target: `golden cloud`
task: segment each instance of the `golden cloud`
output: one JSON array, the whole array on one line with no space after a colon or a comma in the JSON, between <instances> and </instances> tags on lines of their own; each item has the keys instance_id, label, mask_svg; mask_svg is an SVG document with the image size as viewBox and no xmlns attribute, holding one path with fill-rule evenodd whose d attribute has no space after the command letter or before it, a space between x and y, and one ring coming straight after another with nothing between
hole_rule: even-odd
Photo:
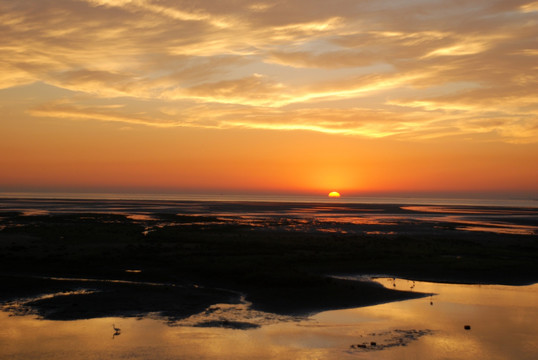
<instances>
[{"instance_id":1,"label":"golden cloud","mask_svg":"<svg viewBox=\"0 0 538 360\"><path fill-rule=\"evenodd\" d=\"M200 2L161 0L65 0L30 2L7 0L0 3L1 45L0 85L5 91L24 84L43 83L73 92L73 97L33 106L32 115L129 123L150 126L246 127L279 130L303 130L359 136L420 139L459 134L488 133L494 141L538 141L535 134L538 121L535 96L538 92L536 21L537 2L524 1L468 3L408 1L357 2L350 0L340 1L337 6L318 0L275 3L263 1L209 1ZM149 116L129 112L128 107L109 109L97 107L111 98L118 102L145 102ZM92 99L94 106L78 103L80 93ZM181 103L180 120L169 114ZM495 126L490 119L503 119ZM475 126L483 120L487 126Z\"/></svg>"}]
</instances>

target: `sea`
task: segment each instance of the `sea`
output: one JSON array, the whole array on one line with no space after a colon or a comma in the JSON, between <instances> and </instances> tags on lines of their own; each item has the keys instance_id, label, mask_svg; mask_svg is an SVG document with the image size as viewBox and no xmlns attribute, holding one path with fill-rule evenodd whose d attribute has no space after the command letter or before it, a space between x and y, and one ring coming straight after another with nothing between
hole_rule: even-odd
<instances>
[{"instance_id":1,"label":"sea","mask_svg":"<svg viewBox=\"0 0 538 360\"><path fill-rule=\"evenodd\" d=\"M324 203L347 204L370 204L445 205L480 206L527 207L533 208L538 207L538 197L528 196L506 197L508 196L470 197L455 196L447 197L405 196L348 196L344 195L338 198L333 198L326 195L300 195L278 194L235 194L193 193L110 193L88 192L0 192L0 199L42 199L75 200L140 200L183 201L236 202L272 202L295 203Z\"/></svg>"}]
</instances>

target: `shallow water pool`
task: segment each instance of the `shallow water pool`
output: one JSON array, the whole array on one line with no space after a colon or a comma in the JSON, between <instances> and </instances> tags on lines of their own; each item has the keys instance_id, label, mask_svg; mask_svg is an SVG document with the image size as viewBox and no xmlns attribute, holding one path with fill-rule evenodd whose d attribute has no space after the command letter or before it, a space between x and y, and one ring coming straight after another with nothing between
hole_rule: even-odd
<instances>
[{"instance_id":1,"label":"shallow water pool","mask_svg":"<svg viewBox=\"0 0 538 360\"><path fill-rule=\"evenodd\" d=\"M388 287L436 294L425 298L358 308L323 312L307 318L276 317L256 315L261 327L242 330L223 327L194 327L189 319L170 324L156 315L143 318L106 318L72 321L55 321L41 320L33 316L10 316L10 312L0 312L0 359L254 359L534 359L538 358L538 284L527 286L467 285L432 283L390 278L378 278L374 280ZM215 320L216 315L220 320L207 323L224 325L228 322L253 320L241 318L255 315L251 312L227 308L223 306L197 316ZM113 325L121 330L119 334L114 332Z\"/></svg>"}]
</instances>

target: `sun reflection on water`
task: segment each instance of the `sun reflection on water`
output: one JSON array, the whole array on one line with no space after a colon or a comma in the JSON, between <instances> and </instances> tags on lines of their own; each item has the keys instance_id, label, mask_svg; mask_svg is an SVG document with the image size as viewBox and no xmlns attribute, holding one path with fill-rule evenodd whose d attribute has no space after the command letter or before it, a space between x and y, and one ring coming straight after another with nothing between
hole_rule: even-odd
<instances>
[{"instance_id":1,"label":"sun reflection on water","mask_svg":"<svg viewBox=\"0 0 538 360\"><path fill-rule=\"evenodd\" d=\"M538 315L538 285L525 286L471 285L432 283L385 277L372 279L388 288L433 293L430 297L360 308L322 312L310 318L289 320L285 318L249 312L248 305L213 305L204 312L183 322L177 322L170 326L156 314L143 318L103 318L73 321L43 321L31 316L10 316L5 312L0 312L0 357L14 359L75 359L104 358L158 359L186 358L209 359L310 359L314 358L333 359L435 359L535 359L538 354L536 338L538 324L534 321ZM226 322L256 321L261 320L259 327L240 327L226 326ZM121 335L114 336L113 324L121 329ZM197 327L201 320L207 326ZM364 282L366 277L354 277ZM471 325L470 330L464 329L464 325Z\"/></svg>"}]
</instances>

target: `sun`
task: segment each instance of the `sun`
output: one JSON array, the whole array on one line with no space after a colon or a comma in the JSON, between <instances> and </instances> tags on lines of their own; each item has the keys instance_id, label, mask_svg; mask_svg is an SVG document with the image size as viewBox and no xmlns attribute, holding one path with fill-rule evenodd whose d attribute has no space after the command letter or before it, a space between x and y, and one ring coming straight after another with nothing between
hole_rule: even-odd
<instances>
[{"instance_id":1,"label":"sun","mask_svg":"<svg viewBox=\"0 0 538 360\"><path fill-rule=\"evenodd\" d=\"M341 196L340 193L336 192L337 191L333 191L329 193L328 196L332 198L339 198Z\"/></svg>"}]
</instances>

